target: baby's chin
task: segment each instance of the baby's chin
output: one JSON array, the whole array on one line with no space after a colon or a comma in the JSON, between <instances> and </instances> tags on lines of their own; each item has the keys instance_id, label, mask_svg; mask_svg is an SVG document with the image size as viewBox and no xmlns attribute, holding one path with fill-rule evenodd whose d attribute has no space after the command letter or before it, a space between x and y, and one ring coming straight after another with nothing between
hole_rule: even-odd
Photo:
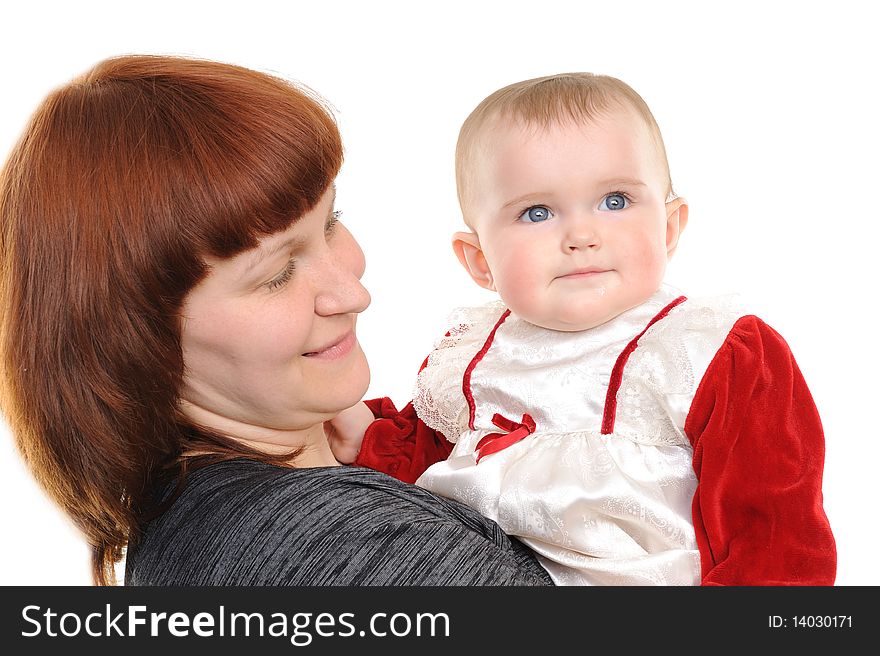
<instances>
[{"instance_id":1,"label":"baby's chin","mask_svg":"<svg viewBox=\"0 0 880 656\"><path fill-rule=\"evenodd\" d=\"M539 327L560 332L578 332L591 329L600 326L615 317L610 316L609 317L598 319L587 319L567 321L556 320L554 321L534 321L526 318L527 321Z\"/></svg>"},{"instance_id":2,"label":"baby's chin","mask_svg":"<svg viewBox=\"0 0 880 656\"><path fill-rule=\"evenodd\" d=\"M545 329L561 332L577 332L591 329L608 322L620 313L611 308L603 307L591 304L586 307L569 307L555 313L551 316L526 312L518 312L515 307L510 307L513 313L532 324Z\"/></svg>"}]
</instances>

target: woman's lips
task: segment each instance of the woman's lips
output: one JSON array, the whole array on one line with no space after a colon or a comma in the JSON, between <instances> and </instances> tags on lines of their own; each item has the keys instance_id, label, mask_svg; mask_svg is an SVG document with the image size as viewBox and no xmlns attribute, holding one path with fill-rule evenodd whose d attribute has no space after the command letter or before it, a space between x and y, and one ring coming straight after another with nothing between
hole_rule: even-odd
<instances>
[{"instance_id":1,"label":"woman's lips","mask_svg":"<svg viewBox=\"0 0 880 656\"><path fill-rule=\"evenodd\" d=\"M354 330L348 332L339 339L325 347L316 351L304 353L303 356L317 359L328 360L335 360L343 358L351 352L357 342Z\"/></svg>"}]
</instances>

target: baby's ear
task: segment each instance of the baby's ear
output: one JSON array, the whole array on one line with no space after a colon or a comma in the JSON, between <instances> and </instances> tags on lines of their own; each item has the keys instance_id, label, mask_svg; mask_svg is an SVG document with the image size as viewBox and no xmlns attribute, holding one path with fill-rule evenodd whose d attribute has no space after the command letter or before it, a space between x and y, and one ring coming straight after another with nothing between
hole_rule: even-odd
<instances>
[{"instance_id":1,"label":"baby's ear","mask_svg":"<svg viewBox=\"0 0 880 656\"><path fill-rule=\"evenodd\" d=\"M670 259L675 251L681 234L684 230L688 222L688 205L685 199L680 197L672 199L666 203L666 212L667 216L666 229L666 236L667 258Z\"/></svg>"},{"instance_id":2,"label":"baby's ear","mask_svg":"<svg viewBox=\"0 0 880 656\"><path fill-rule=\"evenodd\" d=\"M453 235L452 246L459 261L472 278L479 286L491 291L495 291L494 281L481 247L478 235L472 232L457 232Z\"/></svg>"}]
</instances>

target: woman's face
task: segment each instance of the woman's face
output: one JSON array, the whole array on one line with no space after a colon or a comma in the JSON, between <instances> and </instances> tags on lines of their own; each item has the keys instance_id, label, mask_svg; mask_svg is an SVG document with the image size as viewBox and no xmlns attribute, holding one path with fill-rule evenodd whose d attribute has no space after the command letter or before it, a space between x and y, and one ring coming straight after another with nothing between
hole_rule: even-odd
<instances>
[{"instance_id":1,"label":"woman's face","mask_svg":"<svg viewBox=\"0 0 880 656\"><path fill-rule=\"evenodd\" d=\"M229 428L251 438L266 433L308 429L359 401L369 387L369 367L356 337L356 318L370 304L370 296L360 282L365 266L363 254L351 234L338 222L333 207L335 187L331 185L315 207L287 230L262 239L258 247L225 260L207 259L211 272L184 299L181 339L186 370L181 396L184 407L202 423Z\"/></svg>"}]
</instances>

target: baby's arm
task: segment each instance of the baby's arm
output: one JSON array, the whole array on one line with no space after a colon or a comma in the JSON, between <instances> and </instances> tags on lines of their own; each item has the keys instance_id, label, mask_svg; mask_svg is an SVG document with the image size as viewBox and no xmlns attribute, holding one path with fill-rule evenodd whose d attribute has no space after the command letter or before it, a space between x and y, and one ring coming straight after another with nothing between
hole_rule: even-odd
<instances>
[{"instance_id":1,"label":"baby's arm","mask_svg":"<svg viewBox=\"0 0 880 656\"><path fill-rule=\"evenodd\" d=\"M694 526L701 557L703 585L832 585L836 575L836 552L834 538L822 504L822 478L824 462L824 434L817 410L796 362L783 338L758 318L751 316L739 319L700 383L684 428L694 447L693 465L699 481L693 504Z\"/></svg>"},{"instance_id":2,"label":"baby's arm","mask_svg":"<svg viewBox=\"0 0 880 656\"><path fill-rule=\"evenodd\" d=\"M358 404L367 406L372 416L371 421L363 428L365 413L359 408L357 417L342 417L341 422L352 425L343 428L346 458L351 455L352 445L357 444L358 450L354 451L353 464L373 469L390 475L404 482L414 483L428 467L447 458L453 446L441 432L433 429L419 419L411 401L400 412L389 398L377 398ZM420 365L419 372L427 366L428 357Z\"/></svg>"},{"instance_id":3,"label":"baby's arm","mask_svg":"<svg viewBox=\"0 0 880 656\"><path fill-rule=\"evenodd\" d=\"M355 461L361 448L363 437L368 427L374 420L374 415L365 402L361 401L355 405L342 411L333 419L326 423L327 438L334 456L340 463L349 464Z\"/></svg>"},{"instance_id":4,"label":"baby's arm","mask_svg":"<svg viewBox=\"0 0 880 656\"><path fill-rule=\"evenodd\" d=\"M418 419L411 403L399 412L389 398L381 398L361 402L343 411L326 423L327 435L333 454L340 463L362 466L386 473L405 482L413 483L428 466L446 458L450 453L452 446L441 433L433 430Z\"/></svg>"},{"instance_id":5,"label":"baby's arm","mask_svg":"<svg viewBox=\"0 0 880 656\"><path fill-rule=\"evenodd\" d=\"M376 418L366 430L360 451L354 464L384 472L404 482L414 483L429 466L447 458L452 449L452 444L448 442L443 434L431 428L419 419L411 402L399 411L389 398L372 399L366 402Z\"/></svg>"}]
</instances>

